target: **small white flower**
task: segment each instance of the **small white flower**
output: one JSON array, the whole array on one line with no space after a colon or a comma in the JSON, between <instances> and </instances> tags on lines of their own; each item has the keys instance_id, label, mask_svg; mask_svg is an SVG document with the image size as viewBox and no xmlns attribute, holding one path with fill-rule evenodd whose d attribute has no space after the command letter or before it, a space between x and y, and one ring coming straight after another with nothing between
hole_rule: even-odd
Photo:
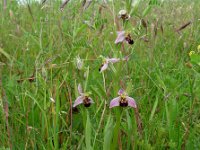
<instances>
[{"instance_id":1,"label":"small white flower","mask_svg":"<svg viewBox=\"0 0 200 150\"><path fill-rule=\"evenodd\" d=\"M76 65L79 70L81 70L83 67L83 60L81 60L81 59L78 55L76 58Z\"/></svg>"},{"instance_id":2,"label":"small white flower","mask_svg":"<svg viewBox=\"0 0 200 150\"><path fill-rule=\"evenodd\" d=\"M50 96L50 101L54 103L55 103L55 100L51 97Z\"/></svg>"}]
</instances>

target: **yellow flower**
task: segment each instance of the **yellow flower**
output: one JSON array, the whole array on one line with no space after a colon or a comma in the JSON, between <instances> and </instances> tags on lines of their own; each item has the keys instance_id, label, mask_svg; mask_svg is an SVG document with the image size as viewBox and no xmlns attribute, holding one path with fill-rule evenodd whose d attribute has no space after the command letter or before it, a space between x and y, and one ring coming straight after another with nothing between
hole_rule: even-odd
<instances>
[{"instance_id":1,"label":"yellow flower","mask_svg":"<svg viewBox=\"0 0 200 150\"><path fill-rule=\"evenodd\" d=\"M195 54L195 51L190 51L189 54L190 57L192 55Z\"/></svg>"},{"instance_id":2,"label":"yellow flower","mask_svg":"<svg viewBox=\"0 0 200 150\"><path fill-rule=\"evenodd\" d=\"M198 52L199 54L200 52L200 46L199 44L197 48Z\"/></svg>"}]
</instances>

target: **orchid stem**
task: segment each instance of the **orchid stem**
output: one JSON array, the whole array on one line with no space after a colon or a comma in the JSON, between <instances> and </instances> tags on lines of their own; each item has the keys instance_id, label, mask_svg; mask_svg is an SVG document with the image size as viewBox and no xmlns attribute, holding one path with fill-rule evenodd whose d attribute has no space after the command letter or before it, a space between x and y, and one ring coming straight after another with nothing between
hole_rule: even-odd
<instances>
[{"instance_id":1,"label":"orchid stem","mask_svg":"<svg viewBox=\"0 0 200 150\"><path fill-rule=\"evenodd\" d=\"M104 87L105 92L106 94L106 82L104 74L104 71L102 74Z\"/></svg>"}]
</instances>

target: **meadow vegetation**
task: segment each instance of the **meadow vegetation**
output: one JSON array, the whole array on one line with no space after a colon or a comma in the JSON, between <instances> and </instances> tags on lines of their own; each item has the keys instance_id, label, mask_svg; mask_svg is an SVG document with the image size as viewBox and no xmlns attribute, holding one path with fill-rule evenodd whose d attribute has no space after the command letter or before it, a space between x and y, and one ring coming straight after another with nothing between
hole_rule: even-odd
<instances>
[{"instance_id":1,"label":"meadow vegetation","mask_svg":"<svg viewBox=\"0 0 200 150\"><path fill-rule=\"evenodd\" d=\"M61 1L48 0L43 4L37 2L18 5L15 0L7 1L7 5L4 9L3 1L0 2L0 88L0 149L62 149L66 150L83 149L91 150L130 149L200 149L200 63L195 64L196 56L192 62L190 50L198 54L197 48L200 43L200 0L194 0L163 1L157 0L130 0L97 1L92 2L88 7L83 7L83 1L72 0L60 11ZM110 101L116 97L119 89L123 89L136 100L137 108L127 107L119 107L109 108ZM88 93L94 102L88 108L81 104L73 108L74 101L80 94L78 87L79 83L82 87L83 91ZM126 42L115 44L117 32L123 30L130 34L135 43L131 45ZM109 63L107 70L99 71L106 58L120 58L118 63ZM124 21L118 16L118 12L124 8L131 17Z\"/></svg>"}]
</instances>

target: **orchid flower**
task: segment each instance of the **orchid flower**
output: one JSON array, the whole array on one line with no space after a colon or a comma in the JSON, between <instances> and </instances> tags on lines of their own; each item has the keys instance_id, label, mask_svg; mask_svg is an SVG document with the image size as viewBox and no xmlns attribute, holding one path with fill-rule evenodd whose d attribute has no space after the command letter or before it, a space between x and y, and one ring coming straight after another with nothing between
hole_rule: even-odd
<instances>
[{"instance_id":1,"label":"orchid flower","mask_svg":"<svg viewBox=\"0 0 200 150\"><path fill-rule=\"evenodd\" d=\"M119 16L118 14L119 18L120 18L124 20L125 22L125 20L129 20L130 19L130 15L128 14L126 10L120 10L119 12Z\"/></svg>"},{"instance_id":2,"label":"orchid flower","mask_svg":"<svg viewBox=\"0 0 200 150\"><path fill-rule=\"evenodd\" d=\"M127 43L132 45L133 43L134 45L134 42L131 37L130 34L126 34L126 32L124 31L117 31L117 37L115 41L115 44L122 43L124 41L128 42Z\"/></svg>"},{"instance_id":3,"label":"orchid flower","mask_svg":"<svg viewBox=\"0 0 200 150\"><path fill-rule=\"evenodd\" d=\"M73 105L73 108L77 106L77 105L84 104L85 107L88 107L92 104L90 103L94 103L94 102L90 96L89 98L90 93L89 92L87 93L83 93L81 85L79 83L78 87L78 91L80 95L79 98L78 96Z\"/></svg>"},{"instance_id":4,"label":"orchid flower","mask_svg":"<svg viewBox=\"0 0 200 150\"><path fill-rule=\"evenodd\" d=\"M103 63L99 69L100 72L102 72L108 68L109 63L113 63L112 64L119 62L121 60L118 58L102 58L104 59L103 62Z\"/></svg>"},{"instance_id":5,"label":"orchid flower","mask_svg":"<svg viewBox=\"0 0 200 150\"><path fill-rule=\"evenodd\" d=\"M137 107L135 100L131 97L128 96L126 92L122 89L121 88L118 92L118 94L119 96L111 100L110 104L110 108L112 108L118 106L125 107L129 106L135 108Z\"/></svg>"}]
</instances>

